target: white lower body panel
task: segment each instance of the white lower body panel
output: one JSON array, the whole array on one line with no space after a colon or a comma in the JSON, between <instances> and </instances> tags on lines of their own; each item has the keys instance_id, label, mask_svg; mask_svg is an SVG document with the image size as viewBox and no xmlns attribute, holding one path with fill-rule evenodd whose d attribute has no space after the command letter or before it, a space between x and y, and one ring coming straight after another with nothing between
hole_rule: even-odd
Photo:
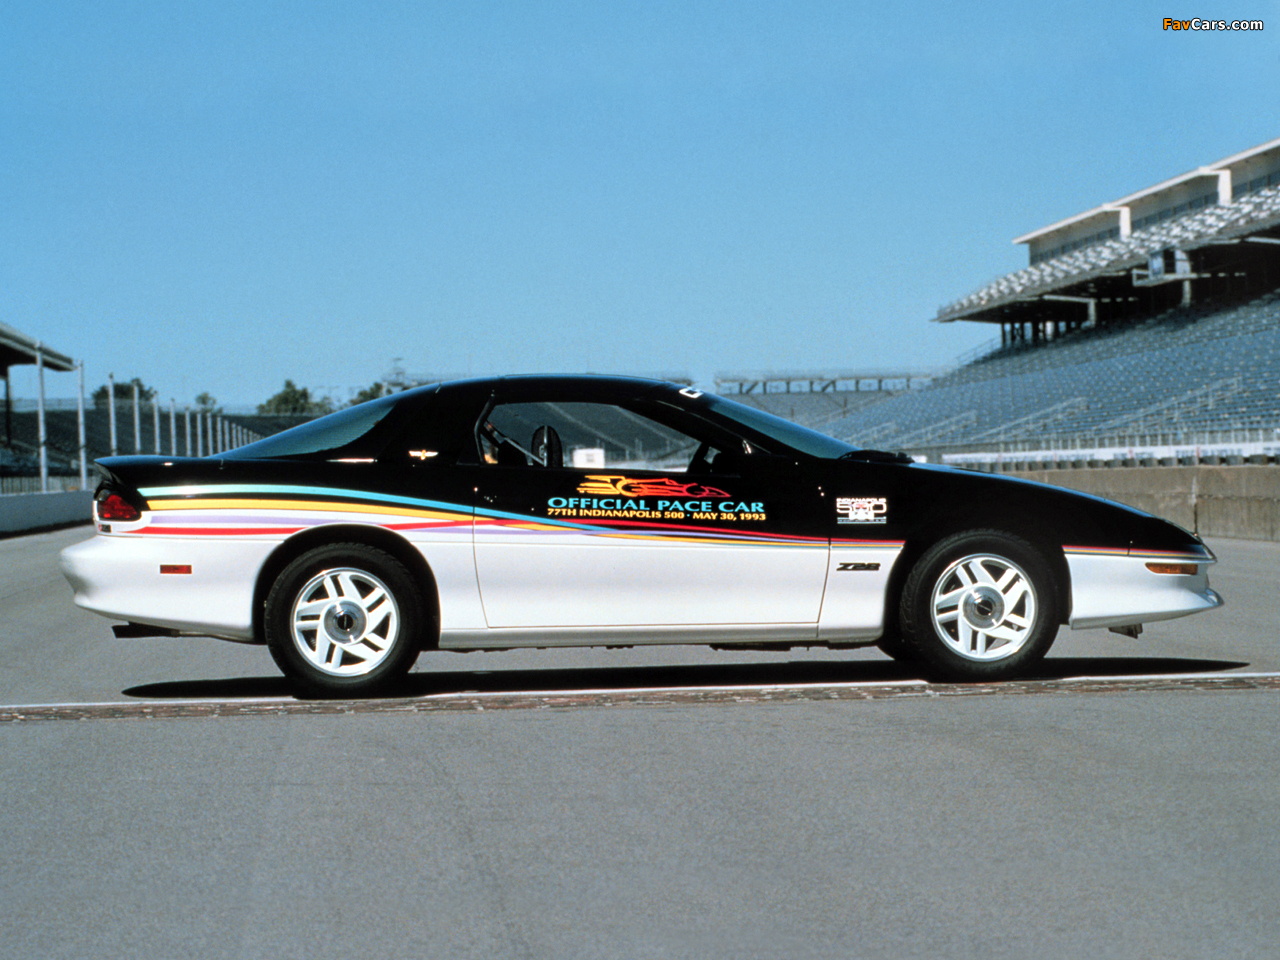
<instances>
[{"instance_id":1,"label":"white lower body panel","mask_svg":"<svg viewBox=\"0 0 1280 960\"><path fill-rule=\"evenodd\" d=\"M1157 574L1146 568L1146 557L1085 555L1067 552L1066 557L1070 572L1072 589L1072 609L1069 625L1074 629L1129 626L1180 617L1222 606L1222 598L1209 588L1207 567L1210 561L1200 557L1169 562L1193 562L1197 564L1197 574Z\"/></svg>"},{"instance_id":2,"label":"white lower body panel","mask_svg":"<svg viewBox=\"0 0 1280 960\"><path fill-rule=\"evenodd\" d=\"M59 565L73 588L76 605L106 617L176 630L243 640L254 639L252 604L256 573L279 541L244 539L189 539L99 535L63 550ZM191 574L161 574L161 564L191 565Z\"/></svg>"},{"instance_id":3,"label":"white lower body panel","mask_svg":"<svg viewBox=\"0 0 1280 960\"><path fill-rule=\"evenodd\" d=\"M476 575L473 547L469 537L465 539L457 538L450 540L415 538L412 534L407 538L424 558L434 578L439 600L440 625L441 633L456 630L481 629L486 626Z\"/></svg>"},{"instance_id":4,"label":"white lower body panel","mask_svg":"<svg viewBox=\"0 0 1280 960\"><path fill-rule=\"evenodd\" d=\"M903 547L902 543L893 542L881 544L832 544L818 633L819 639L824 642L843 643L874 642L882 635L884 628L888 581Z\"/></svg>"},{"instance_id":5,"label":"white lower body panel","mask_svg":"<svg viewBox=\"0 0 1280 960\"><path fill-rule=\"evenodd\" d=\"M826 542L816 546L704 545L693 543L642 543L622 538L548 535L486 539L477 533L475 552L486 623L493 628L586 628L774 624L806 624L812 634L818 621L829 551Z\"/></svg>"},{"instance_id":6,"label":"white lower body panel","mask_svg":"<svg viewBox=\"0 0 1280 960\"><path fill-rule=\"evenodd\" d=\"M268 557L298 531L312 531L332 525L332 541L340 542L347 527L408 527L397 531L423 555L435 580L445 630L485 627L476 578L470 516L432 513L377 514L378 524L367 522L372 514L331 509L290 509L276 503L260 509L235 502L225 508L209 507L148 512L131 525L115 524L116 533L101 535L63 550L60 565L73 588L78 606L106 617L193 634L255 641L253 598L260 572ZM161 574L161 564L191 565L191 574Z\"/></svg>"}]
</instances>

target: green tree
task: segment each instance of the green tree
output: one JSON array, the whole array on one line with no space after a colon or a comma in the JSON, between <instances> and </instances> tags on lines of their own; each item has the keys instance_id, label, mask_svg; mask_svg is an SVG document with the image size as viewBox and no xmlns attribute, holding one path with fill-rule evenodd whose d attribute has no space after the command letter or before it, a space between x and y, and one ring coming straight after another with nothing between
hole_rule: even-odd
<instances>
[{"instance_id":1,"label":"green tree","mask_svg":"<svg viewBox=\"0 0 1280 960\"><path fill-rule=\"evenodd\" d=\"M258 405L257 412L261 415L309 415L316 416L332 412L334 403L328 398L313 398L308 388L299 388L290 380L286 379L283 389L263 403Z\"/></svg>"},{"instance_id":2,"label":"green tree","mask_svg":"<svg viewBox=\"0 0 1280 960\"><path fill-rule=\"evenodd\" d=\"M134 385L138 385L140 401L145 402L151 401L156 395L157 391L144 385L140 378L136 377L128 382L114 382L114 395L117 403L132 402ZM109 385L103 384L90 395L95 408L104 409L108 408Z\"/></svg>"},{"instance_id":3,"label":"green tree","mask_svg":"<svg viewBox=\"0 0 1280 960\"><path fill-rule=\"evenodd\" d=\"M358 391L348 405L354 406L367 401L389 395L394 392L384 381L377 381L369 387Z\"/></svg>"},{"instance_id":4,"label":"green tree","mask_svg":"<svg viewBox=\"0 0 1280 960\"><path fill-rule=\"evenodd\" d=\"M218 414L222 412L221 408L217 404L216 398L207 392L203 392L196 397L195 401L198 411L207 414Z\"/></svg>"}]
</instances>

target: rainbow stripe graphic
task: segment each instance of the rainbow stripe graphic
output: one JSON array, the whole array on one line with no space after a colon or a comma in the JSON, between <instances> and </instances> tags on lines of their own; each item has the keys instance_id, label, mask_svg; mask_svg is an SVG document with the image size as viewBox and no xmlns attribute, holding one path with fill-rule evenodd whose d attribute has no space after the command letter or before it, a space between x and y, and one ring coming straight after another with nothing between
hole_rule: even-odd
<instances>
[{"instance_id":1,"label":"rainbow stripe graphic","mask_svg":"<svg viewBox=\"0 0 1280 960\"><path fill-rule=\"evenodd\" d=\"M583 522L530 516L440 501L346 489L277 484L219 484L141 488L151 515L147 525L130 533L161 536L284 537L307 528L339 522L371 523L391 530L447 534L530 535L587 535L626 540L711 545L762 545L801 548L827 548L831 541L825 537L779 534L640 520L615 519L602 522ZM841 545L901 547L901 542L841 541Z\"/></svg>"},{"instance_id":2,"label":"rainbow stripe graphic","mask_svg":"<svg viewBox=\"0 0 1280 960\"><path fill-rule=\"evenodd\" d=\"M1157 550L1147 550L1136 548L1109 548L1074 545L1064 545L1063 552L1068 555L1103 557L1136 558L1148 560L1192 561L1202 563L1212 561L1212 556L1204 546L1179 551Z\"/></svg>"}]
</instances>

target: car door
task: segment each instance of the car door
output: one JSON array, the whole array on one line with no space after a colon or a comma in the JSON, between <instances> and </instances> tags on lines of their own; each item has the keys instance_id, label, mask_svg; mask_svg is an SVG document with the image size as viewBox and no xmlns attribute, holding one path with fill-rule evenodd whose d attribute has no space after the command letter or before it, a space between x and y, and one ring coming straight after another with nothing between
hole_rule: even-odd
<instances>
[{"instance_id":1,"label":"car door","mask_svg":"<svg viewBox=\"0 0 1280 960\"><path fill-rule=\"evenodd\" d=\"M765 624L798 626L816 635L829 553L828 538L814 534L818 489L763 456L753 457L739 438L664 422L630 404L543 397L494 402L476 431L482 463L475 468L477 505L474 533L476 569L486 621L491 628L673 627L686 632L699 626Z\"/></svg>"}]
</instances>

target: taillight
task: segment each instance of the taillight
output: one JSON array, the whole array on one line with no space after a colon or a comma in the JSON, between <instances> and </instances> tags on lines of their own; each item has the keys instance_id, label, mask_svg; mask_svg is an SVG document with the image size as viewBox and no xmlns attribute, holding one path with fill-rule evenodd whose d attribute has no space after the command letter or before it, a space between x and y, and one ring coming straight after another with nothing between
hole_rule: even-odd
<instances>
[{"instance_id":1,"label":"taillight","mask_svg":"<svg viewBox=\"0 0 1280 960\"><path fill-rule=\"evenodd\" d=\"M118 494L113 493L97 502L97 511L99 519L103 521L113 521L132 522L140 519L141 513Z\"/></svg>"}]
</instances>

